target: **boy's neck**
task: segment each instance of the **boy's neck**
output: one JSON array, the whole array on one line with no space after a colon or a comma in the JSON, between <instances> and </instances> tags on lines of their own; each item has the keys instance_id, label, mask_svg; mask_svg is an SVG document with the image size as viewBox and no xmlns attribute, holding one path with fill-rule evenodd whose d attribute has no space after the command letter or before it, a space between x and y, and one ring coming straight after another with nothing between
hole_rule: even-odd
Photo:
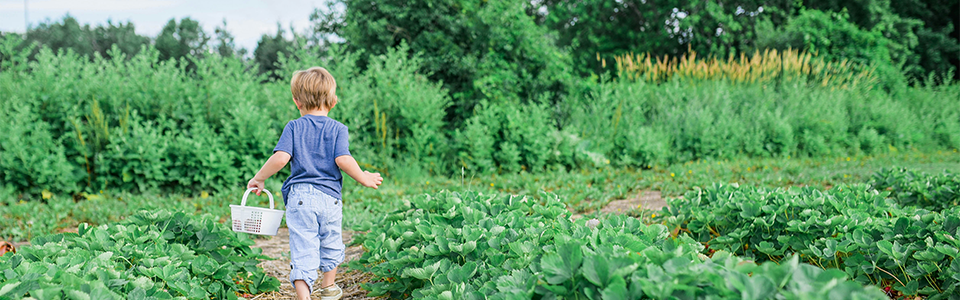
<instances>
[{"instance_id":1,"label":"boy's neck","mask_svg":"<svg viewBox=\"0 0 960 300\"><path fill-rule=\"evenodd\" d=\"M300 112L302 117L303 116L307 115L322 116L328 116L329 110L330 109L319 109L305 110L301 109Z\"/></svg>"}]
</instances>

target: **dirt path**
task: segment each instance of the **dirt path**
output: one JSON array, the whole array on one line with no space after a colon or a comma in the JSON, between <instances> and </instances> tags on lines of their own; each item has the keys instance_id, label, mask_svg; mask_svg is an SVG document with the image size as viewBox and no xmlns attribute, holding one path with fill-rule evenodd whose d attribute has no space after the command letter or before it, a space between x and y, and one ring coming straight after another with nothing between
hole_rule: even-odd
<instances>
[{"instance_id":1,"label":"dirt path","mask_svg":"<svg viewBox=\"0 0 960 300\"><path fill-rule=\"evenodd\" d=\"M600 210L603 213L623 213L638 208L645 210L659 211L667 205L665 201L661 196L661 192L657 191L640 191L635 198L611 201L609 204Z\"/></svg>"},{"instance_id":2,"label":"dirt path","mask_svg":"<svg viewBox=\"0 0 960 300\"><path fill-rule=\"evenodd\" d=\"M256 247L263 249L263 254L277 260L262 261L258 266L264 269L266 274L280 279L281 284L280 291L257 295L250 299L265 300L295 299L294 289L287 279L290 271L289 241L289 234L287 228L280 228L277 235L268 239L256 239ZM344 262L338 270L336 282L344 291L343 299L377 299L379 298L366 297L367 291L360 289L360 284L369 280L371 275L353 271L349 271L342 267L348 262L359 258L363 251L360 245L346 248ZM343 231L343 242L348 245L352 242L355 232L349 231ZM318 275L317 285L319 285L321 275ZM319 290L319 286L315 286L315 290ZM320 299L317 295L313 299Z\"/></svg>"},{"instance_id":3,"label":"dirt path","mask_svg":"<svg viewBox=\"0 0 960 300\"><path fill-rule=\"evenodd\" d=\"M620 214L642 210L651 211L655 213L660 211L662 208L667 206L667 204L661 195L661 191L638 191L635 197L631 198L611 201L607 205L600 209L600 212L607 214L611 213ZM582 218L586 216L592 215L595 211L576 213L572 208L568 208L573 214L571 218L574 220Z\"/></svg>"}]
</instances>

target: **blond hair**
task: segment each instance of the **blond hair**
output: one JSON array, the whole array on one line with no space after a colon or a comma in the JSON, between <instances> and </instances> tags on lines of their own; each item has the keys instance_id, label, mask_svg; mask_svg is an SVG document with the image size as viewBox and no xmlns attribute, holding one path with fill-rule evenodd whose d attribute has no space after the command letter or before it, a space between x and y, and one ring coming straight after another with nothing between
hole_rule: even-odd
<instances>
[{"instance_id":1,"label":"blond hair","mask_svg":"<svg viewBox=\"0 0 960 300\"><path fill-rule=\"evenodd\" d=\"M335 94L336 82L332 75L325 69L321 67L312 67L306 70L301 70L294 72L291 82L291 90L294 99L296 99L304 109L330 109L339 100Z\"/></svg>"}]
</instances>

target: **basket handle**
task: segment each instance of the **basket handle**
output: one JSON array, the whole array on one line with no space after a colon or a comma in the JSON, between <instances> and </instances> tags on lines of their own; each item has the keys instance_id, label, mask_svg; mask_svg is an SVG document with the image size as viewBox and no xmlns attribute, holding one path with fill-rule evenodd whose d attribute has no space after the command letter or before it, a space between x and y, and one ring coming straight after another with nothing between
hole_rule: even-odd
<instances>
[{"instance_id":1,"label":"basket handle","mask_svg":"<svg viewBox=\"0 0 960 300\"><path fill-rule=\"evenodd\" d=\"M245 206L249 195L251 192L257 190L257 188L253 187L255 188L250 188L246 190L242 198L241 205L241 206ZM268 191L268 190L264 189L262 191L266 192L269 198L270 205L270 209L274 209L275 208L273 195Z\"/></svg>"}]
</instances>

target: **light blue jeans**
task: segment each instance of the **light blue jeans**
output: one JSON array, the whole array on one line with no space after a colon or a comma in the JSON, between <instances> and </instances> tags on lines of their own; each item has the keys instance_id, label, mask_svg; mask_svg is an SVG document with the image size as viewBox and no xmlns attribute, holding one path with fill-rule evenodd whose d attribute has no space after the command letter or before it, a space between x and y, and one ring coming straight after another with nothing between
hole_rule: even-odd
<instances>
[{"instance_id":1,"label":"light blue jeans","mask_svg":"<svg viewBox=\"0 0 960 300\"><path fill-rule=\"evenodd\" d=\"M314 283L318 276L317 269L327 273L343 263L345 246L342 240L342 201L324 193L310 184L295 184L290 187L286 204L286 221L290 235L289 240L291 252L291 264L290 283L299 280L304 280L312 291Z\"/></svg>"}]
</instances>

